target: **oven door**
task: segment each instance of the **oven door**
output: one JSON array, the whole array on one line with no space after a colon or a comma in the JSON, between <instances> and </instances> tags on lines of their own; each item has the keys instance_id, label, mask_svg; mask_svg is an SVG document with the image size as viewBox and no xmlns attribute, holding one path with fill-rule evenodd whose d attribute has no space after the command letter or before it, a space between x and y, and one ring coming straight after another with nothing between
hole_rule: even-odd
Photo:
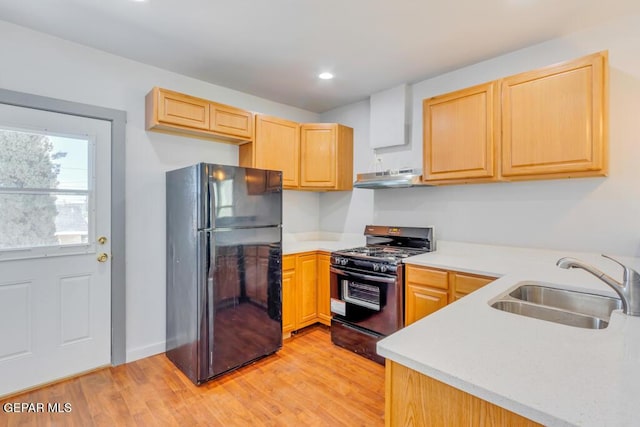
<instances>
[{"instance_id":1,"label":"oven door","mask_svg":"<svg viewBox=\"0 0 640 427\"><path fill-rule=\"evenodd\" d=\"M368 273L340 268L331 266L331 311L336 319L377 333L386 336L402 328L403 324L403 305L402 270L398 269L398 275L391 275L379 273Z\"/></svg>"}]
</instances>

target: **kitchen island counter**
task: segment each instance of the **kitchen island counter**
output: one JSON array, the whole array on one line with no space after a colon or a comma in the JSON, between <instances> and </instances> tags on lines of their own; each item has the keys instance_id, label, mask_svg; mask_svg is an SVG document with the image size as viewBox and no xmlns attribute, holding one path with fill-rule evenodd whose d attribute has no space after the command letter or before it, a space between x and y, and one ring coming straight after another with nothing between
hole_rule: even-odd
<instances>
[{"instance_id":1,"label":"kitchen island counter","mask_svg":"<svg viewBox=\"0 0 640 427\"><path fill-rule=\"evenodd\" d=\"M582 269L564 270L554 266L559 257L570 256L583 260L619 280L622 276L622 268L596 254L493 246L439 241L437 251L407 259L404 263L498 277L494 282L388 337L378 343L378 354L413 370L539 423L550 426L626 426L637 424L636 406L640 392L640 317L625 316L619 311L613 312L609 326L600 330L583 329L521 316L491 308L490 303L522 281L539 281L559 287L615 296L609 287ZM632 268L640 271L640 258L616 257Z\"/></svg>"}]
</instances>

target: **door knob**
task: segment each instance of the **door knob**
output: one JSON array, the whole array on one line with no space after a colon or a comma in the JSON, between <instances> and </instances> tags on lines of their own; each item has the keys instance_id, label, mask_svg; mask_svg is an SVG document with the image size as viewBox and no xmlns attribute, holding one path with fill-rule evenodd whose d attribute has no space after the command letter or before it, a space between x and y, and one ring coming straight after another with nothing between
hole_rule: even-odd
<instances>
[{"instance_id":1,"label":"door knob","mask_svg":"<svg viewBox=\"0 0 640 427\"><path fill-rule=\"evenodd\" d=\"M105 253L101 253L97 256L97 260L100 262L106 262L108 260L109 256Z\"/></svg>"},{"instance_id":2,"label":"door knob","mask_svg":"<svg viewBox=\"0 0 640 427\"><path fill-rule=\"evenodd\" d=\"M98 243L102 245L104 245L107 241L107 237L103 236L102 236L98 238Z\"/></svg>"}]
</instances>

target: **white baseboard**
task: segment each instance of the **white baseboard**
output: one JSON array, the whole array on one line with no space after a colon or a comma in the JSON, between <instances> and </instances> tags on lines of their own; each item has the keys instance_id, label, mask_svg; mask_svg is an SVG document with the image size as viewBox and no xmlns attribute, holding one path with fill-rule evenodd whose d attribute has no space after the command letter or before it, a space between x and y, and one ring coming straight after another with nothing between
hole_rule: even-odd
<instances>
[{"instance_id":1,"label":"white baseboard","mask_svg":"<svg viewBox=\"0 0 640 427\"><path fill-rule=\"evenodd\" d=\"M164 353L166 348L166 342L162 341L151 345L130 350L127 350L126 355L126 363L133 362L133 361L152 356L157 354Z\"/></svg>"}]
</instances>

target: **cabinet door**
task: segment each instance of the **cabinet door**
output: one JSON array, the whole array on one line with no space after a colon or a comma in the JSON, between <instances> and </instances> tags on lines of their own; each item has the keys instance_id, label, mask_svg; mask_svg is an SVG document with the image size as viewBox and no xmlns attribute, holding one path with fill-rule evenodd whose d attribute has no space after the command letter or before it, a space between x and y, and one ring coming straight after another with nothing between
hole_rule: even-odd
<instances>
[{"instance_id":1,"label":"cabinet door","mask_svg":"<svg viewBox=\"0 0 640 427\"><path fill-rule=\"evenodd\" d=\"M298 187L299 181L299 148L300 144L299 139L300 131L298 123L264 115L256 115L256 132L253 150L255 158L254 167L264 169L279 170L283 172L283 188L294 188Z\"/></svg>"},{"instance_id":2,"label":"cabinet door","mask_svg":"<svg viewBox=\"0 0 640 427\"><path fill-rule=\"evenodd\" d=\"M235 136L249 140L253 138L253 115L251 112L220 104L214 103L210 103L210 129L215 132Z\"/></svg>"},{"instance_id":3,"label":"cabinet door","mask_svg":"<svg viewBox=\"0 0 640 427\"><path fill-rule=\"evenodd\" d=\"M457 300L469 294L495 280L497 278L491 277L471 275L462 273L452 273L452 277L453 301Z\"/></svg>"},{"instance_id":4,"label":"cabinet door","mask_svg":"<svg viewBox=\"0 0 640 427\"><path fill-rule=\"evenodd\" d=\"M503 138L502 175L511 179L521 177L530 178L606 175L607 163L607 53L603 52L560 64L506 78L502 82L502 128Z\"/></svg>"},{"instance_id":5,"label":"cabinet door","mask_svg":"<svg viewBox=\"0 0 640 427\"><path fill-rule=\"evenodd\" d=\"M498 108L497 86L496 82L492 82L424 100L423 104L424 144L424 162L423 179L430 182L435 181L452 182L474 180L488 181L496 179L495 155L498 144L498 128L496 124Z\"/></svg>"},{"instance_id":6,"label":"cabinet door","mask_svg":"<svg viewBox=\"0 0 640 427\"><path fill-rule=\"evenodd\" d=\"M282 277L282 325L284 334L288 334L295 329L296 306L295 293L296 274L295 269L295 256L284 256L282 263L283 268Z\"/></svg>"},{"instance_id":7,"label":"cabinet door","mask_svg":"<svg viewBox=\"0 0 640 427\"><path fill-rule=\"evenodd\" d=\"M330 300L330 255L325 253L320 253L317 258L318 260L318 279L317 286L318 292L317 307L318 317L321 323L329 326L331 321Z\"/></svg>"},{"instance_id":8,"label":"cabinet door","mask_svg":"<svg viewBox=\"0 0 640 427\"><path fill-rule=\"evenodd\" d=\"M305 124L301 126L300 158L301 176L300 186L311 188L326 188L330 189L336 187L337 136L335 124Z\"/></svg>"},{"instance_id":9,"label":"cabinet door","mask_svg":"<svg viewBox=\"0 0 640 427\"><path fill-rule=\"evenodd\" d=\"M317 322L317 263L316 254L314 254L298 255L296 259L296 328L299 329Z\"/></svg>"},{"instance_id":10,"label":"cabinet door","mask_svg":"<svg viewBox=\"0 0 640 427\"><path fill-rule=\"evenodd\" d=\"M447 305L448 301L448 295L447 291L434 288L430 288L414 284L407 284L406 289L406 301L405 326L410 324L434 312Z\"/></svg>"},{"instance_id":11,"label":"cabinet door","mask_svg":"<svg viewBox=\"0 0 640 427\"><path fill-rule=\"evenodd\" d=\"M158 93L157 116L159 122L199 129L208 130L210 121L209 108L209 102L205 100L174 92L159 88Z\"/></svg>"}]
</instances>

